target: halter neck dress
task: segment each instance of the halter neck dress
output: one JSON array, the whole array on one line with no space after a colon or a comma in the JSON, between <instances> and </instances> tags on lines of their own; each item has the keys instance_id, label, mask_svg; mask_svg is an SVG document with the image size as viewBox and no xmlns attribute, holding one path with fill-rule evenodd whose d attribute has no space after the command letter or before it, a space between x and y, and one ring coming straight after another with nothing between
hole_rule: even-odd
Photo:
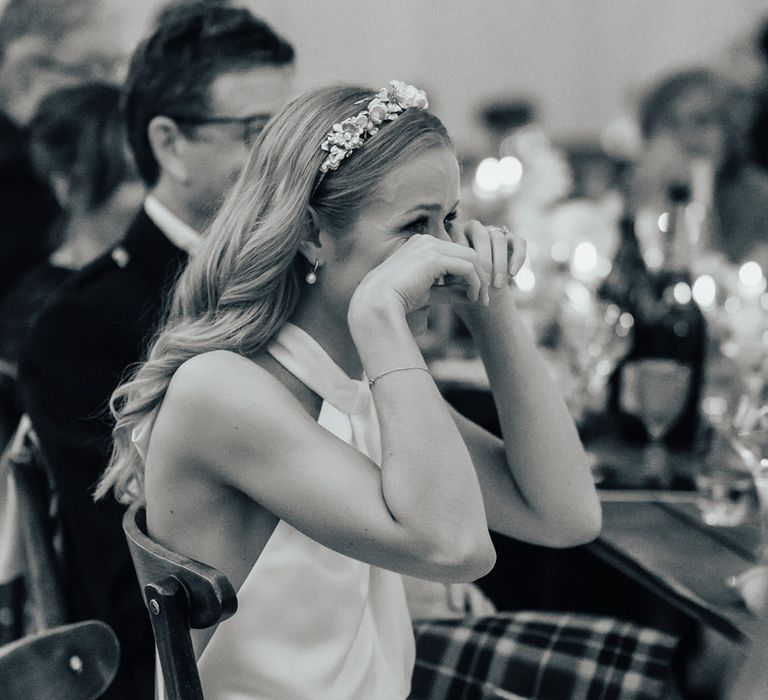
<instances>
[{"instance_id":1,"label":"halter neck dress","mask_svg":"<svg viewBox=\"0 0 768 700\"><path fill-rule=\"evenodd\" d=\"M416 653L413 632L401 575L363 563L326 548L280 520L238 593L238 610L232 618L220 624L200 657L198 667L206 700L391 700L401 700L408 696ZM378 421L367 381L351 380L313 338L295 325L286 324L267 350L273 358L323 399L318 424L380 464L381 450ZM145 456L152 425L149 421L132 436L139 453ZM318 455L317 470L334 469ZM158 681L159 697L164 698L162 682Z\"/></svg>"}]
</instances>

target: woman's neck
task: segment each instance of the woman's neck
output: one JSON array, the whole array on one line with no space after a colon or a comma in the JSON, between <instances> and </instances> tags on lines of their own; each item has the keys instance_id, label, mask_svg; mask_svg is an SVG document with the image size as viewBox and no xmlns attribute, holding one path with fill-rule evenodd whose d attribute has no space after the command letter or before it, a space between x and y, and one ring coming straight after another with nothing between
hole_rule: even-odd
<instances>
[{"instance_id":1,"label":"woman's neck","mask_svg":"<svg viewBox=\"0 0 768 700\"><path fill-rule=\"evenodd\" d=\"M362 376L363 368L345 316L341 317L329 311L327 306L314 301L311 295L303 294L289 321L300 327L317 341L334 361L350 378L357 379Z\"/></svg>"}]
</instances>

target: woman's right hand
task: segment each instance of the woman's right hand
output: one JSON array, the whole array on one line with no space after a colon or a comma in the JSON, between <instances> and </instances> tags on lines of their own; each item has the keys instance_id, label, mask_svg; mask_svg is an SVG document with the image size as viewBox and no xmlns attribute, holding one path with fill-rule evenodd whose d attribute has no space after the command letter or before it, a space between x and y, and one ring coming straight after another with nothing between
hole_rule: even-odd
<instances>
[{"instance_id":1,"label":"woman's right hand","mask_svg":"<svg viewBox=\"0 0 768 700\"><path fill-rule=\"evenodd\" d=\"M353 295L350 305L350 314L359 309L371 310L396 305L405 315L433 303L446 303L458 295L471 301L487 305L489 280L476 251L466 246L429 235L416 235L412 236L391 255L366 275Z\"/></svg>"}]
</instances>

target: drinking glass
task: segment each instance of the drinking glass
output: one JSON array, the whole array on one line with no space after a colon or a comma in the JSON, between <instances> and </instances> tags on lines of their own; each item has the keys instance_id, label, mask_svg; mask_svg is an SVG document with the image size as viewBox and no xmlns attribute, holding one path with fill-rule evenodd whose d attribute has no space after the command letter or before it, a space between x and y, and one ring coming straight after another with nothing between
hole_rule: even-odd
<instances>
[{"instance_id":1,"label":"drinking glass","mask_svg":"<svg viewBox=\"0 0 768 700\"><path fill-rule=\"evenodd\" d=\"M758 554L758 565L728 579L725 583L739 591L748 608L756 614L763 616L768 615L768 427L763 412L763 418L755 427L745 430L738 434L735 444L753 474L759 506L760 528L760 540Z\"/></svg>"},{"instance_id":2,"label":"drinking glass","mask_svg":"<svg viewBox=\"0 0 768 700\"><path fill-rule=\"evenodd\" d=\"M742 406L746 396L741 368L734 361L715 351L708 359L700 406L702 421L700 443L705 450L698 461L695 483L698 494L697 505L703 521L711 526L730 527L742 524L752 512L755 504L754 480L751 472L747 469L745 459L735 448L734 441L738 431L734 426L734 419L745 411Z\"/></svg>"},{"instance_id":3,"label":"drinking glass","mask_svg":"<svg viewBox=\"0 0 768 700\"><path fill-rule=\"evenodd\" d=\"M701 459L699 468L694 478L697 492L697 506L702 519L708 525L722 527L734 527L744 523L754 508L754 481L750 472L745 468L742 460L736 455L722 435L716 434L708 454Z\"/></svg>"},{"instance_id":4,"label":"drinking glass","mask_svg":"<svg viewBox=\"0 0 768 700\"><path fill-rule=\"evenodd\" d=\"M609 379L618 364L631 349L634 319L630 313L623 311L617 305L598 299L592 290L572 280L566 287L566 297L560 309L559 320L563 343L570 358L571 367L579 382L575 394L583 404L576 412L581 413L589 405L594 406L604 393Z\"/></svg>"},{"instance_id":5,"label":"drinking glass","mask_svg":"<svg viewBox=\"0 0 768 700\"><path fill-rule=\"evenodd\" d=\"M760 553L759 560L764 564L768 564L768 425L768 405L762 408L756 424L737 433L733 440L734 449L739 453L753 477L758 500L761 532Z\"/></svg>"},{"instance_id":6,"label":"drinking glass","mask_svg":"<svg viewBox=\"0 0 768 700\"><path fill-rule=\"evenodd\" d=\"M650 440L643 453L643 476L649 481L662 486L667 485L670 480L668 470L666 449L662 442L664 436L683 411L688 395L691 379L691 368L670 359L662 358L648 358L625 364L623 375L622 401L624 410L634 414L642 421L648 433Z\"/></svg>"}]
</instances>

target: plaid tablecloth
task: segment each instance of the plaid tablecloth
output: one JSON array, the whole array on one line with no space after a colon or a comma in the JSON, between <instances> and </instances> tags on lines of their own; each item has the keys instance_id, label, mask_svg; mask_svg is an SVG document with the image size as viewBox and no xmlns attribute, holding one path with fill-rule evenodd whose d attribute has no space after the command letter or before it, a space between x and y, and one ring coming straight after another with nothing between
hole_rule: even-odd
<instances>
[{"instance_id":1,"label":"plaid tablecloth","mask_svg":"<svg viewBox=\"0 0 768 700\"><path fill-rule=\"evenodd\" d=\"M677 639L663 632L610 618L562 613L530 612L510 612L484 617L434 621L418 621L413 624L418 648L411 695L411 700L531 700L650 700L661 697L669 679L670 667Z\"/></svg>"}]
</instances>

